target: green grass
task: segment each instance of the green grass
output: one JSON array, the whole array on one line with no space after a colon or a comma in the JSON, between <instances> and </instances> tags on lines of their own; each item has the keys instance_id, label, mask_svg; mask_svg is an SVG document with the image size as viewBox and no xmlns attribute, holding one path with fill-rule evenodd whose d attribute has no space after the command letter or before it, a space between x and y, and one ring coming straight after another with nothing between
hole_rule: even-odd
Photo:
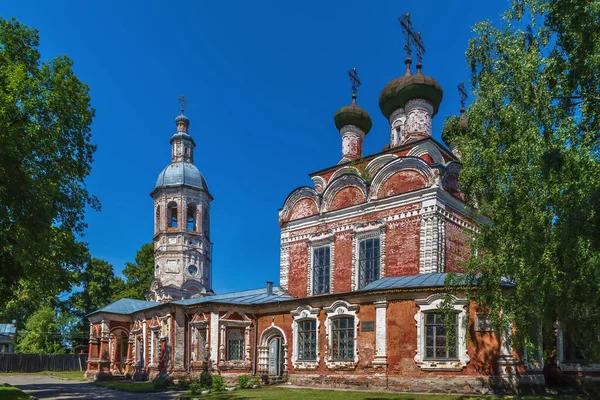
<instances>
[{"instance_id":1,"label":"green grass","mask_svg":"<svg viewBox=\"0 0 600 400\"><path fill-rule=\"evenodd\" d=\"M7 400L29 400L31 397L20 390L16 387L6 384L0 384L0 399Z\"/></svg>"},{"instance_id":2,"label":"green grass","mask_svg":"<svg viewBox=\"0 0 600 400\"><path fill-rule=\"evenodd\" d=\"M102 386L111 389L124 391L129 392L160 392L163 390L154 389L151 382L141 382L119 381L104 381L94 383L98 386Z\"/></svg>"},{"instance_id":3,"label":"green grass","mask_svg":"<svg viewBox=\"0 0 600 400\"><path fill-rule=\"evenodd\" d=\"M301 389L290 389L278 387L264 387L260 389L254 389L236 390L232 392L226 392L204 395L197 395L193 396L189 393L184 394L181 398L188 399L229 399L233 400L238 399L252 399L275 400L283 399L288 400L303 400L307 399L316 400L383 400L387 399L400 400L492 400L496 399L539 400L556 400L559 398L566 400L571 400L584 399L576 396L561 397L559 396L525 396L521 397L507 396L505 397L429 394L396 393L382 392L358 391L344 391Z\"/></svg>"},{"instance_id":4,"label":"green grass","mask_svg":"<svg viewBox=\"0 0 600 400\"><path fill-rule=\"evenodd\" d=\"M4 375L44 375L62 379L77 380L84 381L84 372L80 371L42 371L40 372L30 373L14 372L4 373L0 373L0 377Z\"/></svg>"}]
</instances>

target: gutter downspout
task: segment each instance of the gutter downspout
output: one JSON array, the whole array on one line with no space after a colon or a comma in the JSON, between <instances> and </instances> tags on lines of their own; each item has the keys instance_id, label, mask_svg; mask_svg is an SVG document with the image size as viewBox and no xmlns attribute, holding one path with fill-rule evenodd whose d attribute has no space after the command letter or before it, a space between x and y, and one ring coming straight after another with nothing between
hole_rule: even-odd
<instances>
[{"instance_id":1,"label":"gutter downspout","mask_svg":"<svg viewBox=\"0 0 600 400\"><path fill-rule=\"evenodd\" d=\"M252 370L253 372L253 376L255 376L257 372L257 343L258 323L258 317L255 313L254 320L255 324L254 331L254 336L253 357L253 366Z\"/></svg>"}]
</instances>

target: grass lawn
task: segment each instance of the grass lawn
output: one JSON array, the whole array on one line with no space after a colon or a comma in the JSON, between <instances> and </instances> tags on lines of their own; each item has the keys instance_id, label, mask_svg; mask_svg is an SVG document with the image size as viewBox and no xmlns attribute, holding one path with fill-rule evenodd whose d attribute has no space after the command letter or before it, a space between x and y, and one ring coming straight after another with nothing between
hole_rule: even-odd
<instances>
[{"instance_id":1,"label":"grass lawn","mask_svg":"<svg viewBox=\"0 0 600 400\"><path fill-rule=\"evenodd\" d=\"M25 375L29 374L34 375L44 375L62 379L77 380L84 381L84 372L80 371L40 371L42 372L28 373L14 372L4 373L0 373L0 378L4 375Z\"/></svg>"},{"instance_id":2,"label":"grass lawn","mask_svg":"<svg viewBox=\"0 0 600 400\"><path fill-rule=\"evenodd\" d=\"M116 390L131 392L160 392L164 390L154 389L151 382L142 382L120 381L104 381L102 382L96 382L95 385L104 387Z\"/></svg>"},{"instance_id":3,"label":"grass lawn","mask_svg":"<svg viewBox=\"0 0 600 400\"><path fill-rule=\"evenodd\" d=\"M247 389L215 394L201 395L193 396L187 392L182 398L190 399L194 398L203 399L253 399L276 400L282 399L289 400L303 400L307 399L316 400L383 400L387 399L402 400L492 400L496 399L537 400L555 400L559 399L570 400L584 399L576 396L563 397L541 396L505 397L453 395L431 394L394 393L384 392L350 391L315 390L309 389L290 389L278 387L264 387L260 389Z\"/></svg>"},{"instance_id":4,"label":"grass lawn","mask_svg":"<svg viewBox=\"0 0 600 400\"><path fill-rule=\"evenodd\" d=\"M29 400L31 397L20 390L16 387L6 384L0 384L0 399L7 400Z\"/></svg>"}]
</instances>

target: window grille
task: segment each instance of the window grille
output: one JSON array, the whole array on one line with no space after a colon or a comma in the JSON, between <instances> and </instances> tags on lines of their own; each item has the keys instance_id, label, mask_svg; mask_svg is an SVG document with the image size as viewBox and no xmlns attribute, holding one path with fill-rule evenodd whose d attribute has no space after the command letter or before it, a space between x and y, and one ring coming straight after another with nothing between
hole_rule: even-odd
<instances>
[{"instance_id":1,"label":"window grille","mask_svg":"<svg viewBox=\"0 0 600 400\"><path fill-rule=\"evenodd\" d=\"M330 289L330 246L325 246L323 247L315 248L313 251L313 294L324 294L329 293Z\"/></svg>"},{"instance_id":2,"label":"window grille","mask_svg":"<svg viewBox=\"0 0 600 400\"><path fill-rule=\"evenodd\" d=\"M331 357L333 361L354 361L354 317L341 317L332 320L332 352Z\"/></svg>"},{"instance_id":3,"label":"window grille","mask_svg":"<svg viewBox=\"0 0 600 400\"><path fill-rule=\"evenodd\" d=\"M427 313L425 317L426 342L425 345L425 359L436 360L453 360L457 359L457 349L458 339L457 335L458 329L457 318L457 314L452 314L452 327L449 333L444 322L445 315L441 313Z\"/></svg>"},{"instance_id":4,"label":"window grille","mask_svg":"<svg viewBox=\"0 0 600 400\"><path fill-rule=\"evenodd\" d=\"M206 349L207 337L207 329L205 328L199 328L198 331L198 335L197 352L198 358L196 358L200 361L206 361L207 359Z\"/></svg>"},{"instance_id":5,"label":"window grille","mask_svg":"<svg viewBox=\"0 0 600 400\"><path fill-rule=\"evenodd\" d=\"M298 322L298 361L316 361L316 320L312 319L313 320L304 320Z\"/></svg>"},{"instance_id":6,"label":"window grille","mask_svg":"<svg viewBox=\"0 0 600 400\"><path fill-rule=\"evenodd\" d=\"M228 360L243 360L244 340L242 331L238 329L233 330L228 330Z\"/></svg>"},{"instance_id":7,"label":"window grille","mask_svg":"<svg viewBox=\"0 0 600 400\"><path fill-rule=\"evenodd\" d=\"M359 288L362 288L366 286L370 283L380 278L380 238L369 238L359 241Z\"/></svg>"}]
</instances>

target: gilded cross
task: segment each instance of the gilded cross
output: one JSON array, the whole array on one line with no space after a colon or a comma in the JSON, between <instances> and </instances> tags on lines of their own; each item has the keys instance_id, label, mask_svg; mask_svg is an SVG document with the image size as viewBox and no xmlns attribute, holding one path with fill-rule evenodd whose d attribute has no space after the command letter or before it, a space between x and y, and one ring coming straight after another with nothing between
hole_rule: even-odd
<instances>
[{"instance_id":1,"label":"gilded cross","mask_svg":"<svg viewBox=\"0 0 600 400\"><path fill-rule=\"evenodd\" d=\"M357 70L355 66L353 69L348 70L348 74L351 82L352 83L351 88L352 89L353 97L354 98L356 97L358 88L361 84L361 82L357 73Z\"/></svg>"},{"instance_id":2,"label":"gilded cross","mask_svg":"<svg viewBox=\"0 0 600 400\"><path fill-rule=\"evenodd\" d=\"M181 107L181 113L184 114L185 105L188 101L187 100L184 96L183 93L178 99L180 103Z\"/></svg>"},{"instance_id":3,"label":"gilded cross","mask_svg":"<svg viewBox=\"0 0 600 400\"><path fill-rule=\"evenodd\" d=\"M465 87L464 82L461 82L457 87L459 92L461 105L461 112L462 114L465 110L465 106L466 100L468 96Z\"/></svg>"}]
</instances>

